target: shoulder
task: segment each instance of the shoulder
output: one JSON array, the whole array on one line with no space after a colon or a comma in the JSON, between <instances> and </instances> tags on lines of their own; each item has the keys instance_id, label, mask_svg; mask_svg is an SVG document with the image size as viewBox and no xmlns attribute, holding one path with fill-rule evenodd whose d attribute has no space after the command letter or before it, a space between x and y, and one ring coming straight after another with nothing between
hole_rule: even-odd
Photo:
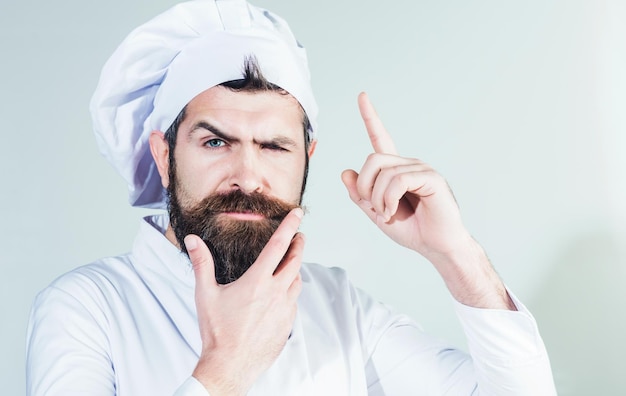
<instances>
[{"instance_id":1,"label":"shoulder","mask_svg":"<svg viewBox=\"0 0 626 396\"><path fill-rule=\"evenodd\" d=\"M301 274L304 282L311 282L332 285L339 287L348 282L348 277L345 270L337 267L327 267L319 264L311 263L303 263L301 269Z\"/></svg>"},{"instance_id":2,"label":"shoulder","mask_svg":"<svg viewBox=\"0 0 626 396\"><path fill-rule=\"evenodd\" d=\"M76 288L89 283L99 286L103 286L107 284L114 283L127 278L133 274L132 256L128 254L103 258L89 264L78 267L60 276L49 285L52 287L70 290L76 290Z\"/></svg>"},{"instance_id":3,"label":"shoulder","mask_svg":"<svg viewBox=\"0 0 626 396\"><path fill-rule=\"evenodd\" d=\"M303 263L301 273L304 287L303 290L309 293L314 293L319 296L325 296L337 303L339 299L345 300L354 309L361 309L370 310L375 308L390 312L390 308L379 302L369 294L355 286L350 280L347 273L344 269L336 267L326 267L318 264L308 263Z\"/></svg>"},{"instance_id":4,"label":"shoulder","mask_svg":"<svg viewBox=\"0 0 626 396\"><path fill-rule=\"evenodd\" d=\"M60 276L53 281L36 296L33 309L37 309L64 306L80 306L92 312L97 307L101 312L107 304L106 301L111 293L119 293L124 283L132 282L136 275L131 260L131 256L127 254L114 257L103 258L94 262L74 269Z\"/></svg>"},{"instance_id":5,"label":"shoulder","mask_svg":"<svg viewBox=\"0 0 626 396\"><path fill-rule=\"evenodd\" d=\"M303 294L314 297L319 301L329 299L336 303L339 300L343 300L352 305L352 301L356 298L358 293L363 293L356 288L350 281L348 275L344 269L336 267L327 267L319 264L307 263L302 263L301 273L303 285Z\"/></svg>"},{"instance_id":6,"label":"shoulder","mask_svg":"<svg viewBox=\"0 0 626 396\"><path fill-rule=\"evenodd\" d=\"M356 321L361 321L368 326L379 327L385 327L394 322L400 320L404 321L406 317L397 313L394 309L376 299L368 293L355 286L349 279L348 275L344 269L335 267L326 267L318 264L304 263L301 271L303 283L303 297L301 301L307 302L312 301L318 305L332 305L332 310L342 315L350 314Z\"/></svg>"},{"instance_id":7,"label":"shoulder","mask_svg":"<svg viewBox=\"0 0 626 396\"><path fill-rule=\"evenodd\" d=\"M411 319L405 315L399 313L389 306L379 301L368 293L360 289L351 283L345 270L338 268L330 268L315 264L306 264L302 266L303 289L299 302L299 309L303 316L311 316L309 323L323 324L336 327L335 334L349 334L345 341L358 340L362 347L363 356L368 358L383 337L397 328L404 328L411 332L421 333L421 328Z\"/></svg>"}]
</instances>

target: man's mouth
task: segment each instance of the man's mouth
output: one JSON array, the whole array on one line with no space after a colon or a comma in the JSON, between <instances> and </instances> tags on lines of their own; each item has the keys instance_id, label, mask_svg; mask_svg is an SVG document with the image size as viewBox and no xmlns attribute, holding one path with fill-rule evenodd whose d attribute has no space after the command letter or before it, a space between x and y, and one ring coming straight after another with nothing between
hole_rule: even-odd
<instances>
[{"instance_id":1,"label":"man's mouth","mask_svg":"<svg viewBox=\"0 0 626 396\"><path fill-rule=\"evenodd\" d=\"M222 215L224 215L232 219L239 220L250 221L254 221L263 220L266 218L262 214L250 212L223 212Z\"/></svg>"}]
</instances>

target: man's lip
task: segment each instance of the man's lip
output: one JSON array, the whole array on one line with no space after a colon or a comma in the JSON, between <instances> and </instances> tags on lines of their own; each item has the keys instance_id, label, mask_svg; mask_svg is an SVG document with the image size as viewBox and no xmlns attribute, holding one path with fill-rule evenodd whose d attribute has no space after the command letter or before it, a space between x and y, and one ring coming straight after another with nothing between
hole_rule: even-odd
<instances>
[{"instance_id":1,"label":"man's lip","mask_svg":"<svg viewBox=\"0 0 626 396\"><path fill-rule=\"evenodd\" d=\"M222 214L231 218L238 220L249 220L247 221L256 220L262 220L266 218L262 214L249 212L223 212Z\"/></svg>"}]
</instances>

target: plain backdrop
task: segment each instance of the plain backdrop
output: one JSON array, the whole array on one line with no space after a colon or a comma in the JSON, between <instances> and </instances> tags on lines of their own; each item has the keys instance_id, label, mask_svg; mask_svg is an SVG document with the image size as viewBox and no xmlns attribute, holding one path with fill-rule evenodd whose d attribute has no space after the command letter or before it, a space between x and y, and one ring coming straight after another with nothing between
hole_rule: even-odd
<instances>
[{"instance_id":1,"label":"plain backdrop","mask_svg":"<svg viewBox=\"0 0 626 396\"><path fill-rule=\"evenodd\" d=\"M535 315L550 355L560 395L626 395L626 223L626 3L620 0L519 1L331 0L302 1L259 0L254 4L269 8L287 19L309 56L314 88L320 107L318 148L313 160L305 202L310 210L302 228L307 236L306 260L346 268L355 284L387 303L413 316L424 328L465 348L465 341L453 314L450 297L435 271L425 260L387 240L348 198L339 176L344 168L359 168L371 149L356 106L357 93L367 90L402 155L421 158L436 167L448 180L460 204L466 225L488 252L496 270ZM130 30L174 4L174 0L3 1L0 7L0 153L2 218L0 260L0 388L5 396L24 394L25 332L30 307L36 293L65 271L105 256L129 250L140 218L152 211L133 209L127 204L126 185L98 153L92 133L88 104L104 62Z\"/></svg>"}]
</instances>

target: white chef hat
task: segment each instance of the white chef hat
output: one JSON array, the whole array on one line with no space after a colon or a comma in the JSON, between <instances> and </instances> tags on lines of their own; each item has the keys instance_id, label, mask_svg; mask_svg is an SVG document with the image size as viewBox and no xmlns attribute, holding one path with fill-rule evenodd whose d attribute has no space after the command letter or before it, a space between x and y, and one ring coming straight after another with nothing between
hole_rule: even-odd
<instances>
[{"instance_id":1,"label":"white chef hat","mask_svg":"<svg viewBox=\"0 0 626 396\"><path fill-rule=\"evenodd\" d=\"M288 92L297 99L311 122L310 136L313 140L316 127L317 107L310 84L310 77L305 50L296 40L284 20L271 12L251 5L244 0L197 0L179 4L134 30L121 44L104 66L90 106L96 138L101 152L128 183L130 204L134 206L153 208L165 208L165 193L148 145L150 131L157 130L165 132L185 105L199 93L227 81L241 79L245 59L251 56L255 57L265 78Z\"/></svg>"}]
</instances>

